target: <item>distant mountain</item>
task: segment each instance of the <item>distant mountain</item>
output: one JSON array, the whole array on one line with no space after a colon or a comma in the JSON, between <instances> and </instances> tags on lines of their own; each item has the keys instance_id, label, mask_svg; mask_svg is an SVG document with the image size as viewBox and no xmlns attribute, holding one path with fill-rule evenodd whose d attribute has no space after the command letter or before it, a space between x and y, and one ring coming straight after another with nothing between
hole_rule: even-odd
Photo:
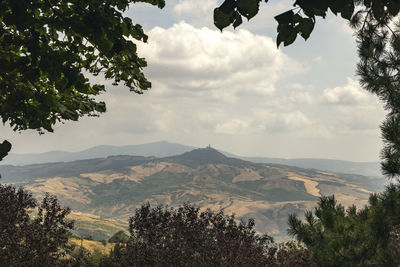
<instances>
[{"instance_id":1,"label":"distant mountain","mask_svg":"<svg viewBox=\"0 0 400 267\"><path fill-rule=\"evenodd\" d=\"M365 176L335 173L274 164L256 163L226 156L213 148L197 149L178 155L161 158L134 156L113 156L102 158L61 163L52 163L21 166L0 166L0 172L3 176L2 182L23 186L39 198L46 192L56 194L63 204L67 205L77 212L96 215L100 218L110 218L126 221L142 203L149 202L154 205L160 204L176 206L189 202L203 208L209 208L213 210L223 209L228 214L235 213L239 219L255 218L256 229L261 232L267 232L280 238L286 234L288 213L303 215L305 210L313 208L319 196L334 194L339 201L347 206L353 204L360 206L366 204L369 194L383 189L383 180ZM100 227L95 226L85 227L90 218L80 223L80 232L87 234ZM108 233L104 233L105 225L95 234L99 238L107 238Z\"/></svg>"},{"instance_id":2,"label":"distant mountain","mask_svg":"<svg viewBox=\"0 0 400 267\"><path fill-rule=\"evenodd\" d=\"M201 148L190 151L179 155L166 158L165 160L173 161L191 167L197 167L201 165L212 164L222 164L240 166L247 165L250 163L234 157L227 157L222 153L210 147L205 148Z\"/></svg>"},{"instance_id":3,"label":"distant mountain","mask_svg":"<svg viewBox=\"0 0 400 267\"><path fill-rule=\"evenodd\" d=\"M181 154L194 149L196 147L187 146L179 144L171 143L164 141L157 142L137 145L117 146L103 145L90 148L89 149L77 152L53 151L43 153L21 154L15 154L11 153L1 161L1 165L22 165L57 162L65 162L88 159L99 158L104 158L109 156L120 155L150 156L165 157Z\"/></svg>"},{"instance_id":4,"label":"distant mountain","mask_svg":"<svg viewBox=\"0 0 400 267\"><path fill-rule=\"evenodd\" d=\"M382 175L379 162L355 162L339 160L323 159L304 158L292 159L272 158L254 157L239 157L242 159L254 162L265 163L270 163L287 165L300 167L303 168L307 168L323 170L343 173L358 174L368 176L378 177L382 177Z\"/></svg>"},{"instance_id":5,"label":"distant mountain","mask_svg":"<svg viewBox=\"0 0 400 267\"><path fill-rule=\"evenodd\" d=\"M79 160L98 158L103 158L111 156L121 155L167 157L178 155L195 149L195 147L163 141L138 145L118 146L98 146L78 152L54 151L44 153L32 154L10 154L1 161L1 165L22 165L57 162L67 162ZM304 168L309 168L344 173L357 174L376 177L382 177L379 162L355 162L338 160L320 159L287 159L277 158L255 157L244 157L221 151L226 156L259 163L269 163L293 166Z\"/></svg>"}]
</instances>

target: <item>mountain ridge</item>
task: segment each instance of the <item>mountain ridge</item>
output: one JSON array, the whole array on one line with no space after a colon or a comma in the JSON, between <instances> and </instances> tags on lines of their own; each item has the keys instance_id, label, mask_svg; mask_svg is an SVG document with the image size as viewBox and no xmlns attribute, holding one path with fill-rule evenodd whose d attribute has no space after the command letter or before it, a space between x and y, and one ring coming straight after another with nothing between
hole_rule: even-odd
<instances>
[{"instance_id":1,"label":"mountain ridge","mask_svg":"<svg viewBox=\"0 0 400 267\"><path fill-rule=\"evenodd\" d=\"M102 145L89 148L81 151L73 152L56 150L42 153L37 153L19 154L9 153L9 155L2 160L1 165L12 165L16 166L37 164L55 162L64 162L97 158L102 158L110 156L122 155L141 156L149 156L166 157L183 153L193 149L196 147L187 146L179 144L167 142L168 141L159 141L150 143L135 145L116 146L110 145Z\"/></svg>"},{"instance_id":2,"label":"mountain ridge","mask_svg":"<svg viewBox=\"0 0 400 267\"><path fill-rule=\"evenodd\" d=\"M10 154L4 158L0 165L12 165L16 166L55 162L64 162L97 158L105 158L109 156L125 155L148 156L153 156L161 158L175 156L196 149L196 147L167 142L168 141L162 141L145 144L122 146L111 146L105 145L93 147L88 149L76 152L56 151L34 154ZM376 177L382 177L379 162L356 162L340 160L309 158L286 159L282 158L254 157L248 157L240 156L227 152L221 151L224 155L244 160L260 163L270 163L322 170L344 173L357 174Z\"/></svg>"},{"instance_id":3,"label":"mountain ridge","mask_svg":"<svg viewBox=\"0 0 400 267\"><path fill-rule=\"evenodd\" d=\"M274 164L256 163L229 157L211 147L193 150L179 155L162 158L134 156L117 156L61 163L54 163L20 166L0 166L0 171L3 175L2 182L11 183L17 186L23 186L39 198L43 196L44 192L49 192L58 196L61 202L76 211L101 217L109 217L120 220L127 220L141 204L148 202L154 205L160 204L174 206L190 203L205 209L217 210L222 209L228 214L235 213L239 219L256 218L257 231L270 233L276 236L282 236L285 230L288 213L304 214L305 210L313 208L319 196L334 193L339 201L345 205L355 203L360 206L366 203L370 193L380 191L383 187L382 180L358 175L349 175ZM88 233L87 229L79 229Z\"/></svg>"}]
</instances>

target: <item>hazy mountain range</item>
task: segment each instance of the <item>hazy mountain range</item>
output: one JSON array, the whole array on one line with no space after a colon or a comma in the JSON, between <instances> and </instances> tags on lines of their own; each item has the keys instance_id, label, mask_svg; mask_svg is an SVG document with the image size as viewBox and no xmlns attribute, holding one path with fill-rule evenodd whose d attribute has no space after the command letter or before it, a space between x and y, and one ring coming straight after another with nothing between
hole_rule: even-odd
<instances>
[{"instance_id":1,"label":"hazy mountain range","mask_svg":"<svg viewBox=\"0 0 400 267\"><path fill-rule=\"evenodd\" d=\"M43 153L21 154L15 154L11 153L2 160L0 165L22 165L57 162L64 162L87 159L100 158L118 155L130 155L145 156L166 157L176 155L195 149L195 147L193 147L163 141L157 142L138 145L116 146L105 145L97 146L78 152L56 151L51 151Z\"/></svg>"},{"instance_id":2,"label":"hazy mountain range","mask_svg":"<svg viewBox=\"0 0 400 267\"><path fill-rule=\"evenodd\" d=\"M174 206L191 203L203 208L215 210L223 209L227 214L235 213L239 219L255 218L256 229L261 232L267 232L278 237L285 236L287 227L287 217L289 213L304 214L305 210L313 208L319 196L334 194L342 204L348 206L354 204L361 206L365 204L371 192L381 191L385 180L352 174L343 174L274 164L256 163L226 156L213 148L197 149L177 155L160 158L139 156L112 156L105 158L89 159L69 162L49 163L21 166L1 165L0 172L3 176L2 182L23 186L37 197L42 197L45 191L57 195L61 202L74 210L73 218L77 221L79 234L91 235L97 239L107 238L118 229L123 228L129 218L142 203L149 202L154 205L160 204Z\"/></svg>"},{"instance_id":3,"label":"hazy mountain range","mask_svg":"<svg viewBox=\"0 0 400 267\"><path fill-rule=\"evenodd\" d=\"M87 159L99 158L118 155L154 156L155 157L166 157L181 154L195 149L195 147L162 141L147 144L123 146L98 146L85 150L77 152L57 151L53 151L35 154L11 154L4 158L0 165L23 165L54 162L64 162ZM301 158L295 159L271 158L261 157L244 157L221 151L221 152L227 156L260 163L271 163L287 165L305 168L309 168L343 173L358 174L368 176L381 177L380 166L378 162L355 162L338 160L322 159Z\"/></svg>"}]
</instances>

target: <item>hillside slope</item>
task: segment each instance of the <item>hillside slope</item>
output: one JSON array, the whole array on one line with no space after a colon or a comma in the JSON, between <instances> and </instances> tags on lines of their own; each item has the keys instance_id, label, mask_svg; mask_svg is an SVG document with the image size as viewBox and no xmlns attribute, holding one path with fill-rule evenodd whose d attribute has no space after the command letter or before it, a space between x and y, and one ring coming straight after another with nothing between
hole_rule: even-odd
<instances>
[{"instance_id":1,"label":"hillside slope","mask_svg":"<svg viewBox=\"0 0 400 267\"><path fill-rule=\"evenodd\" d=\"M114 156L106 158L77 161L65 163L56 163L21 166L0 166L0 171L3 175L3 181L17 185L22 185L36 196L41 196L46 192L56 194L62 202L76 211L119 220L127 220L142 203L149 202L155 205L159 204L175 206L188 202L199 206L204 209L209 208L213 210L224 209L227 214L235 213L239 219L255 218L257 231L267 232L275 236L282 236L286 234L286 220L289 213L303 214L305 210L313 207L319 196L334 193L339 201L346 205L356 204L360 206L365 204L371 192L379 191L383 188L382 180L356 175L347 175L273 164L254 163L234 158L230 158L211 148L193 150L180 155L163 158L131 156Z\"/></svg>"},{"instance_id":2,"label":"hillside slope","mask_svg":"<svg viewBox=\"0 0 400 267\"><path fill-rule=\"evenodd\" d=\"M195 149L194 147L163 141L137 145L113 146L107 145L97 146L81 151L76 152L58 151L52 151L43 153L27 154L17 154L11 153L0 162L0 165L22 165L58 162L67 162L79 160L98 158L102 158L119 155L142 156L148 157L152 156L157 157L167 157L181 154ZM249 161L260 163L265 163L280 164L305 168L310 168L335 172L355 174L378 177L382 177L379 162L355 162L339 160L303 158L293 159L274 158L262 157L246 157L235 155L231 153L221 151L224 155Z\"/></svg>"}]
</instances>

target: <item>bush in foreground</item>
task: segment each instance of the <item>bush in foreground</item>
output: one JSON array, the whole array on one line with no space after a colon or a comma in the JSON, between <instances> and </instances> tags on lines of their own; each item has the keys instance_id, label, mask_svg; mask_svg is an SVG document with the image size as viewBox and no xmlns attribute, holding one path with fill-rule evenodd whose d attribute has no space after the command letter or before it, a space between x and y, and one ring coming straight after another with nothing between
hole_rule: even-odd
<instances>
[{"instance_id":1,"label":"bush in foreground","mask_svg":"<svg viewBox=\"0 0 400 267\"><path fill-rule=\"evenodd\" d=\"M222 211L215 213L210 211L200 212L199 208L188 205L175 209L160 206L152 208L147 204L136 210L135 214L129 221L130 238L126 244L118 244L108 258L103 260L100 266L301 266L302 262L309 263L306 249L293 243L282 244L279 248L274 245L272 237L265 234L260 236L254 229L254 221L250 220L246 223L237 221L233 215L227 216ZM299 265L294 264L290 261L299 262ZM300 258L298 254L306 256Z\"/></svg>"},{"instance_id":2,"label":"bush in foreground","mask_svg":"<svg viewBox=\"0 0 400 267\"><path fill-rule=\"evenodd\" d=\"M21 188L17 189L11 186L3 185L0 184L0 259L2 266L54 266L72 249L68 244L68 231L73 228L73 222L66 219L66 217L71 211L67 208L61 208L56 197L46 194L43 200L40 204L28 193ZM32 217L28 214L35 209L38 215Z\"/></svg>"},{"instance_id":3,"label":"bush in foreground","mask_svg":"<svg viewBox=\"0 0 400 267\"><path fill-rule=\"evenodd\" d=\"M311 252L312 260L319 266L400 266L400 184L392 185L388 186L383 193L370 195L369 204L362 209L358 210L353 206L346 209L341 205L336 202L334 196L320 198L317 206L313 212L310 211L305 214L305 222L300 221L297 217L293 215L289 217L289 233L297 238L297 240L304 243Z\"/></svg>"},{"instance_id":4,"label":"bush in foreground","mask_svg":"<svg viewBox=\"0 0 400 267\"><path fill-rule=\"evenodd\" d=\"M310 266L308 249L296 243L292 242L275 245L271 236L256 233L253 220L238 223L234 216L226 216L222 211L215 213L210 211L200 212L199 208L188 205L175 209L159 207L153 208L148 204L139 208L129 222L129 228L130 236L126 237L124 232L114 235L116 244L108 256L98 252L91 254L84 248L74 247L68 241L73 223L65 218L71 211L67 208L61 208L56 197L47 194L40 204L31 195L21 188L17 189L11 186L0 185L0 266L144 266L295 266ZM33 216L33 211L38 213Z\"/></svg>"}]
</instances>

